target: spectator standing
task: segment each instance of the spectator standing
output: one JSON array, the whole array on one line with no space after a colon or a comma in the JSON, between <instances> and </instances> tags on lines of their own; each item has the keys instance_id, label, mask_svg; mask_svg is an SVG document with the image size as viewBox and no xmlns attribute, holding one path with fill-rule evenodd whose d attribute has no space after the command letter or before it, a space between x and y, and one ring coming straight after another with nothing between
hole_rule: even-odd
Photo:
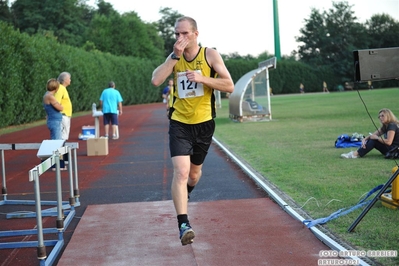
<instances>
[{"instance_id":1,"label":"spectator standing","mask_svg":"<svg viewBox=\"0 0 399 266\"><path fill-rule=\"evenodd\" d=\"M371 90L373 89L372 81L370 79L368 82L368 89Z\"/></svg>"},{"instance_id":2,"label":"spectator standing","mask_svg":"<svg viewBox=\"0 0 399 266\"><path fill-rule=\"evenodd\" d=\"M123 99L119 91L115 89L115 84L112 80L107 87L109 88L104 89L100 97L100 107L102 108L104 129L105 133L105 137L109 137L109 125L112 124L112 139L119 139L119 134L118 123L119 125L118 116L122 114L122 103Z\"/></svg>"},{"instance_id":3,"label":"spectator standing","mask_svg":"<svg viewBox=\"0 0 399 266\"><path fill-rule=\"evenodd\" d=\"M43 106L45 110L46 114L46 120L47 126L50 132L50 139L55 140L62 139L61 126L62 120L62 116L61 111L63 111L63 106L58 102L54 96L58 89L60 85L58 81L54 78L47 81L47 91L43 97Z\"/></svg>"},{"instance_id":4,"label":"spectator standing","mask_svg":"<svg viewBox=\"0 0 399 266\"><path fill-rule=\"evenodd\" d=\"M166 110L168 114L169 109L169 105L170 93L171 93L173 89L173 85L174 83L173 79L169 79L168 84L163 90L162 94L163 102L166 106Z\"/></svg>"},{"instance_id":5,"label":"spectator standing","mask_svg":"<svg viewBox=\"0 0 399 266\"><path fill-rule=\"evenodd\" d=\"M300 82L299 90L301 94L305 93L304 89L304 85L301 83Z\"/></svg>"},{"instance_id":6,"label":"spectator standing","mask_svg":"<svg viewBox=\"0 0 399 266\"><path fill-rule=\"evenodd\" d=\"M54 96L57 101L63 106L62 115L62 122L61 126L62 138L64 140L68 140L69 138L71 122L72 112L72 102L71 102L67 88L71 83L71 74L67 72L62 72L57 79L60 84L59 87L58 91L56 92Z\"/></svg>"},{"instance_id":7,"label":"spectator standing","mask_svg":"<svg viewBox=\"0 0 399 266\"><path fill-rule=\"evenodd\" d=\"M43 106L45 110L46 114L46 123L48 128L50 132L50 140L62 140L62 121L63 117L62 112L64 108L56 99L54 95L56 94L57 90L59 90L60 84L57 79L54 78L47 81L47 91L43 97ZM68 170L65 166L66 161L64 161L68 158L67 155L60 158L60 170ZM56 169L54 164L51 170L55 171Z\"/></svg>"},{"instance_id":8,"label":"spectator standing","mask_svg":"<svg viewBox=\"0 0 399 266\"><path fill-rule=\"evenodd\" d=\"M327 92L328 94L329 91L327 87L327 84L324 80L323 82L323 92Z\"/></svg>"}]
</instances>

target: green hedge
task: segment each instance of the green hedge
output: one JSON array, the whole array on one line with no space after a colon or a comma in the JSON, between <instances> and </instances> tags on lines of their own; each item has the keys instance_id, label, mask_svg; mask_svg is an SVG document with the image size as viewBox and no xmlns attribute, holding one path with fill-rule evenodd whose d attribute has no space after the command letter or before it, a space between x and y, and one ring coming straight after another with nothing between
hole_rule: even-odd
<instances>
[{"instance_id":1,"label":"green hedge","mask_svg":"<svg viewBox=\"0 0 399 266\"><path fill-rule=\"evenodd\" d=\"M293 60L287 60L283 59L279 61L278 60L276 69L269 69L269 83L273 90L273 94L282 94L299 93L299 86L302 82L305 86L305 92L322 92L322 85L323 81L326 81L330 90L338 85L337 78L335 78L332 69L328 68L323 68L315 69L303 63ZM226 66L230 72L234 82L237 82L242 76L258 67L258 60L232 59L226 60Z\"/></svg>"},{"instance_id":2,"label":"green hedge","mask_svg":"<svg viewBox=\"0 0 399 266\"><path fill-rule=\"evenodd\" d=\"M151 72L162 62L155 62L144 59L129 57L120 57L97 51L87 51L58 43L52 36L48 37L36 35L31 37L16 30L0 21L0 113L0 128L28 123L44 119L45 113L42 104L42 98L46 90L46 83L48 79L58 77L59 73L66 71L72 74L72 81L68 89L73 105L73 112L90 110L93 102L98 104L100 95L103 89L107 87L109 81L114 81L124 100L123 105L129 105L156 102L161 100L161 88L154 88L151 83Z\"/></svg>"}]
</instances>

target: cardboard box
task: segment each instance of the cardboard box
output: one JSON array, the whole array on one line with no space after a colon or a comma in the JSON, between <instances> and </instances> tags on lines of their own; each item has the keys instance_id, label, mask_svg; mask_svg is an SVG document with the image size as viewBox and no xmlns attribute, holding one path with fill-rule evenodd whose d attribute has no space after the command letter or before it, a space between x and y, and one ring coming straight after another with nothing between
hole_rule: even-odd
<instances>
[{"instance_id":1,"label":"cardboard box","mask_svg":"<svg viewBox=\"0 0 399 266\"><path fill-rule=\"evenodd\" d=\"M108 155L108 138L91 138L87 139L87 156L101 156Z\"/></svg>"}]
</instances>

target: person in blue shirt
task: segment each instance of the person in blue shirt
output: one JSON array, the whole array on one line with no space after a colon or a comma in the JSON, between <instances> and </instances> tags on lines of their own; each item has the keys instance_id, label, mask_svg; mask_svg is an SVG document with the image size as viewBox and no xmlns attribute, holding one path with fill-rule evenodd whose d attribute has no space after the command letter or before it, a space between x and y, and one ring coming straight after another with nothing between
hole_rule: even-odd
<instances>
[{"instance_id":1,"label":"person in blue shirt","mask_svg":"<svg viewBox=\"0 0 399 266\"><path fill-rule=\"evenodd\" d=\"M123 99L119 91L115 89L115 84L112 80L107 87L109 88L104 89L100 97L100 107L103 113L103 121L105 134L105 138L109 136L109 125L112 124L112 139L119 139L118 120L118 116L122 114L122 103Z\"/></svg>"},{"instance_id":2,"label":"person in blue shirt","mask_svg":"<svg viewBox=\"0 0 399 266\"><path fill-rule=\"evenodd\" d=\"M47 80L47 87L46 85L47 91L43 97L43 106L46 113L46 123L48 128L50 132L50 140L59 140L63 139L62 136L62 120L63 116L61 112L64 110L63 106L57 101L54 95L59 90L60 84L58 80L54 78ZM60 170L68 170L65 166L65 162L66 156L62 156L60 162ZM54 172L56 170L55 165L54 164L52 168Z\"/></svg>"},{"instance_id":3,"label":"person in blue shirt","mask_svg":"<svg viewBox=\"0 0 399 266\"><path fill-rule=\"evenodd\" d=\"M54 94L58 91L60 83L55 79L53 78L47 81L47 91L43 97L43 106L46 113L46 120L47 126L50 132L50 139L55 140L62 139L61 128L62 116L61 111L63 111L63 106L58 102L54 96Z\"/></svg>"}]
</instances>

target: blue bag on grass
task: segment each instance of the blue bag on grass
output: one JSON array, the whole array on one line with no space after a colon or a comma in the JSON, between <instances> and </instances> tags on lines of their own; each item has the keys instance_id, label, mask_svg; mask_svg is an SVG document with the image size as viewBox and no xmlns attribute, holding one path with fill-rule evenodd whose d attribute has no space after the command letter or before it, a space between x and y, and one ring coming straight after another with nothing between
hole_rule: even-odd
<instances>
[{"instance_id":1,"label":"blue bag on grass","mask_svg":"<svg viewBox=\"0 0 399 266\"><path fill-rule=\"evenodd\" d=\"M363 136L357 133L355 133L350 137L349 135L345 134L340 135L335 142L335 147L338 148L356 147L360 147L362 143Z\"/></svg>"}]
</instances>

